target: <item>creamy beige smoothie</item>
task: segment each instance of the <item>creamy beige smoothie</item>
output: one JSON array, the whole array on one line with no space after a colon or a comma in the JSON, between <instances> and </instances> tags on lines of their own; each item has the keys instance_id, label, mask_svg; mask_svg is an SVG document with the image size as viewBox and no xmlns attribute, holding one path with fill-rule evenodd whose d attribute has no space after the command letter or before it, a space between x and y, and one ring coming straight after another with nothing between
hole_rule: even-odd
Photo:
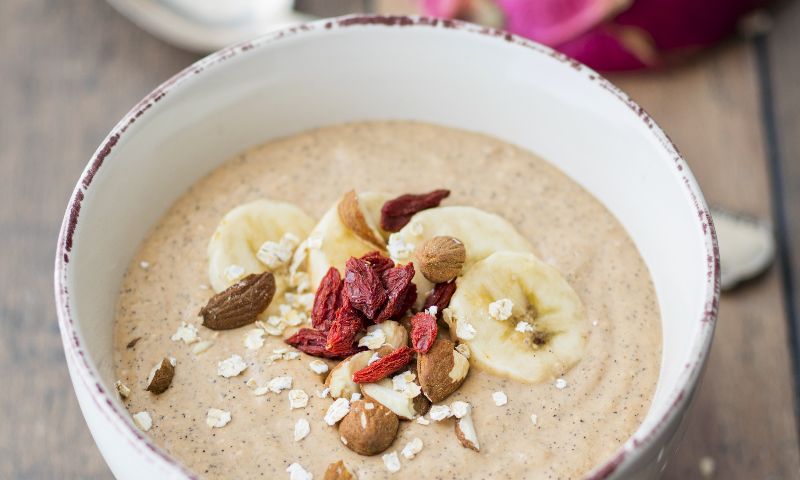
<instances>
[{"instance_id":1,"label":"creamy beige smoothie","mask_svg":"<svg viewBox=\"0 0 800 480\"><path fill-rule=\"evenodd\" d=\"M270 142L237 155L194 185L172 207L148 235L128 268L117 306L115 336L117 377L132 390L124 402L132 414L146 410L153 421L147 435L201 478L289 478L286 468L296 462L321 480L328 464L343 459L361 479L400 478L578 479L620 447L643 420L655 390L661 359L661 328L656 296L646 265L620 223L595 198L553 166L529 152L487 136L438 126L408 122L367 122L321 128ZM453 192L443 205L470 205L505 217L532 245L536 256L560 271L585 305L589 334L584 357L559 379L533 384L507 379L472 366L463 385L446 401L465 400L473 406L472 416L480 445L479 453L463 447L455 437L453 421L430 422L402 421L397 439L384 453L399 452L414 438L422 439L424 447L412 460L399 455L401 470L390 474L380 456L359 456L341 443L337 429L322 421L333 399L319 397L325 376L308 368L314 358L304 354L293 360L270 360L274 350L288 347L280 336L265 336L263 348L247 349L244 339L253 326L218 332L200 326L198 313L214 293L209 287L207 245L220 219L236 205L263 198L294 203L317 219L348 190L388 192L393 195L430 190L447 187ZM308 406L292 409L286 391L256 396L253 388L279 376L292 376L293 387L309 394ZM176 359L172 386L159 396L145 390L148 373L164 356ZM171 338L183 321L195 325L206 350ZM248 367L239 375L228 378L218 375L218 362L239 354ZM210 428L206 416L211 407L229 412L232 420L221 428ZM301 417L309 421L310 433L299 442L294 439L294 427ZM508 403L496 406L492 393L504 392Z\"/></svg>"}]
</instances>

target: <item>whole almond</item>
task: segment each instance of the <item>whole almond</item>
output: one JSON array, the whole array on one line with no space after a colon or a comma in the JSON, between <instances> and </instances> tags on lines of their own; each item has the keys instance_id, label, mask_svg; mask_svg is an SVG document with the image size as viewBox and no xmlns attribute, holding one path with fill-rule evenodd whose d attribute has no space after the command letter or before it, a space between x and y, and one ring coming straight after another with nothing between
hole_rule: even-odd
<instances>
[{"instance_id":1,"label":"whole almond","mask_svg":"<svg viewBox=\"0 0 800 480\"><path fill-rule=\"evenodd\" d=\"M200 314L203 318L203 326L215 330L224 330L237 328L254 322L259 314L266 310L272 300L276 290L276 285L274 275L268 272L257 274L251 274L232 286L212 297L205 306L201 309Z\"/></svg>"},{"instance_id":2,"label":"whole almond","mask_svg":"<svg viewBox=\"0 0 800 480\"><path fill-rule=\"evenodd\" d=\"M350 404L350 410L339 425L339 433L343 443L351 450L362 455L374 455L383 451L391 445L397 435L399 424L399 417L390 410L379 403L363 400L359 400Z\"/></svg>"},{"instance_id":3,"label":"whole almond","mask_svg":"<svg viewBox=\"0 0 800 480\"><path fill-rule=\"evenodd\" d=\"M435 236L425 241L415 253L418 267L422 274L430 281L434 283L440 283L447 282L457 277L461 272L466 259L466 251L463 243L456 238L448 236Z\"/></svg>"},{"instance_id":4,"label":"whole almond","mask_svg":"<svg viewBox=\"0 0 800 480\"><path fill-rule=\"evenodd\" d=\"M345 194L339 203L337 209L341 222L360 238L384 251L387 245L377 236L373 228L371 228L363 211L357 195L355 191L351 190Z\"/></svg>"},{"instance_id":5,"label":"whole almond","mask_svg":"<svg viewBox=\"0 0 800 480\"><path fill-rule=\"evenodd\" d=\"M160 394L167 390L171 383L174 376L175 366L170 358L163 358L161 362L153 368L148 376L146 390L156 394Z\"/></svg>"}]
</instances>

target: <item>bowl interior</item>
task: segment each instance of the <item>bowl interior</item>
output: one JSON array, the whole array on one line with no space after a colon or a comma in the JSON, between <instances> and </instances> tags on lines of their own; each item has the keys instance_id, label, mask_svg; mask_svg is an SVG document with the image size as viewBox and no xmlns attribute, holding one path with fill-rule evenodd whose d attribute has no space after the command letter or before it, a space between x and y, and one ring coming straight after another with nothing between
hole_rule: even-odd
<instances>
[{"instance_id":1,"label":"bowl interior","mask_svg":"<svg viewBox=\"0 0 800 480\"><path fill-rule=\"evenodd\" d=\"M703 204L688 169L660 131L635 105L594 73L533 44L481 33L477 27L367 24L347 25L318 23L311 27L268 37L205 59L139 104L143 116L133 114L118 125L119 137L111 137L110 154L98 156L87 172L80 214L65 269L69 308L81 343L106 385L113 385L112 325L117 294L127 264L150 227L188 186L232 155L249 146L317 126L366 119L412 119L483 132L538 153L594 194L617 216L635 241L652 274L662 311L664 344L661 373L655 400L637 435L644 435L663 417L692 370L704 357L709 325L714 267Z\"/></svg>"}]
</instances>

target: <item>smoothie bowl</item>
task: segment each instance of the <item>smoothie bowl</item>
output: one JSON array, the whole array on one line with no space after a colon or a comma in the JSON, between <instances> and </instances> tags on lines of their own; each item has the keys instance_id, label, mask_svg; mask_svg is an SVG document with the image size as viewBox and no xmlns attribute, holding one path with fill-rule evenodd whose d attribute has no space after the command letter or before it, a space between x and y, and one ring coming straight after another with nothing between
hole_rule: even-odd
<instances>
[{"instance_id":1,"label":"smoothie bowl","mask_svg":"<svg viewBox=\"0 0 800 480\"><path fill-rule=\"evenodd\" d=\"M358 16L323 21L269 35L210 55L169 80L138 104L112 131L88 165L73 194L59 238L55 276L59 320L69 369L84 416L106 461L118 478L654 478L663 470L703 368L713 332L718 298L718 259L712 221L689 168L660 129L634 102L596 73L540 45L473 25L420 18Z\"/></svg>"}]
</instances>

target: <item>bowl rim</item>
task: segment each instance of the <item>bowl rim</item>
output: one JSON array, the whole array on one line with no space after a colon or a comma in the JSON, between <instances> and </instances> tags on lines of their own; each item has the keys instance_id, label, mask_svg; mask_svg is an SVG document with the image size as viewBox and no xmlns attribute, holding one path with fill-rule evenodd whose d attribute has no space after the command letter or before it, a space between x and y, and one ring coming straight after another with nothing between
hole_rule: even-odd
<instances>
[{"instance_id":1,"label":"bowl rim","mask_svg":"<svg viewBox=\"0 0 800 480\"><path fill-rule=\"evenodd\" d=\"M653 447L655 442L676 419L691 398L708 357L717 317L720 292L719 252L712 217L697 183L686 162L670 139L643 108L607 79L583 64L546 46L504 31L455 20L445 20L422 16L357 14L320 20L267 33L252 40L238 43L211 54L195 62L161 84L134 106L114 127L101 143L82 173L70 197L59 234L55 258L54 285L58 322L68 363L72 361L73 384L79 378L101 413L149 462L157 464L166 471L183 473L186 478L197 478L181 462L164 451L134 425L128 410L117 408L112 397L113 393L104 389L97 369L84 348L70 310L70 295L67 287L70 255L83 201L94 177L125 132L162 98L191 78L208 70L217 68L227 60L276 43L282 39L298 37L310 32L337 31L345 28L376 27L386 28L423 27L460 31L489 37L501 42L528 49L555 62L567 63L573 72L592 81L595 86L630 108L646 125L679 173L687 199L694 205L704 241L706 257L706 279L703 312L699 319L701 326L690 349L690 360L679 376L677 387L666 395L669 405L664 414L647 430L632 436L602 463L594 467L584 478L588 480L604 479L634 460L637 455Z\"/></svg>"}]
</instances>

